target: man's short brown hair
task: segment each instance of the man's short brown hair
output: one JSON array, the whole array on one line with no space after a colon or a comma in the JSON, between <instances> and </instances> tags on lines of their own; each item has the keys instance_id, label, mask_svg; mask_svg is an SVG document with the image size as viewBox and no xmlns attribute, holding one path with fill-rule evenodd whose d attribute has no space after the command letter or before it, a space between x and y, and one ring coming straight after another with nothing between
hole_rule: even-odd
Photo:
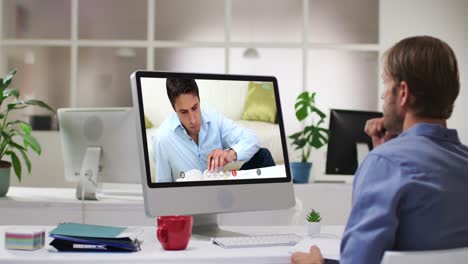
<instances>
[{"instance_id":1,"label":"man's short brown hair","mask_svg":"<svg viewBox=\"0 0 468 264\"><path fill-rule=\"evenodd\" d=\"M199 99L199 91L198 86L195 80L194 79L174 78L167 78L166 83L166 89L168 97L174 109L175 109L175 101L178 96L184 94L193 94L193 95L198 97Z\"/></svg>"},{"instance_id":2,"label":"man's short brown hair","mask_svg":"<svg viewBox=\"0 0 468 264\"><path fill-rule=\"evenodd\" d=\"M454 107L454 102L458 95L460 89L459 74L457 60L453 51L448 44L441 40L430 36L417 36L404 39L397 43L386 52L384 56L384 69L389 76L398 84L403 81L407 83L411 94L415 100L410 100L410 107L417 117L448 119L451 115Z\"/></svg>"}]
</instances>

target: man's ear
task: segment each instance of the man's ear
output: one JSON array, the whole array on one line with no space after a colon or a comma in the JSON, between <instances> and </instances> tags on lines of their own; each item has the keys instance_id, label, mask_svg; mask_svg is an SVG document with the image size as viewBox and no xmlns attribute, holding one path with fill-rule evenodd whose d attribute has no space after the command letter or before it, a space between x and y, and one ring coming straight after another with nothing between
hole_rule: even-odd
<instances>
[{"instance_id":1,"label":"man's ear","mask_svg":"<svg viewBox=\"0 0 468 264\"><path fill-rule=\"evenodd\" d=\"M411 96L408 84L407 85L406 81L402 81L400 84L400 88L398 91L398 101L400 106L403 107L408 107L410 103Z\"/></svg>"}]
</instances>

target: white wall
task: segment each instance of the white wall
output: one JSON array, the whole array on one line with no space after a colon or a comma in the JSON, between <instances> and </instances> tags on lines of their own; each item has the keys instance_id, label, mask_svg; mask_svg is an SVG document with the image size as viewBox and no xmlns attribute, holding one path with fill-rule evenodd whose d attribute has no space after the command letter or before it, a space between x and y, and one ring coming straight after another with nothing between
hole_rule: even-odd
<instances>
[{"instance_id":1,"label":"white wall","mask_svg":"<svg viewBox=\"0 0 468 264\"><path fill-rule=\"evenodd\" d=\"M468 93L467 89L468 75L468 20L467 16L468 10L468 1L464 0L381 0L380 9L380 41L383 52L400 39L410 36L417 35L430 35L440 38L448 43L453 49L458 59L459 64L461 87L460 94L455 104L455 109L452 117L449 121L449 126L457 129L462 142L468 143L468 122L466 122L466 111L468 108Z\"/></svg>"}]
</instances>

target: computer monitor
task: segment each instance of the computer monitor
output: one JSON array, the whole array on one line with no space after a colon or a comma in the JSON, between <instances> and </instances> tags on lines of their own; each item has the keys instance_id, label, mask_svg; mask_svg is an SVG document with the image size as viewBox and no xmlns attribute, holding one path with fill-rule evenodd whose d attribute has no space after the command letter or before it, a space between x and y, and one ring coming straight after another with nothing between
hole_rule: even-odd
<instances>
[{"instance_id":1,"label":"computer monitor","mask_svg":"<svg viewBox=\"0 0 468 264\"><path fill-rule=\"evenodd\" d=\"M136 169L139 164L137 159L136 134L135 129L136 125L135 114L133 108L60 108L58 112L59 127L62 146L62 153L65 171L65 180L72 182L79 182L75 193L78 200L97 200L96 191L101 183L105 182L116 183L128 183L137 184L141 182L140 170Z\"/></svg>"},{"instance_id":2,"label":"computer monitor","mask_svg":"<svg viewBox=\"0 0 468 264\"><path fill-rule=\"evenodd\" d=\"M264 76L254 76L136 71L131 76L133 102L138 114L137 138L143 178L142 182L145 207L147 214L154 217L164 215L195 215L193 233L208 236L227 236L225 232L220 233L217 223L217 213L283 209L294 206L295 202L288 159L278 86L276 78ZM214 149L229 152L234 149L239 159L211 172L207 169L207 158ZM168 98L167 87L185 90L174 97L177 114ZM145 118L153 123L154 128L145 129ZM198 97L194 89L195 85L198 90ZM188 122L184 115L190 116Z\"/></svg>"},{"instance_id":3,"label":"computer monitor","mask_svg":"<svg viewBox=\"0 0 468 264\"><path fill-rule=\"evenodd\" d=\"M381 112L362 111L346 110L330 109L330 121L329 125L330 135L328 144L326 164L326 174L335 175L353 175L355 172L360 162L373 147L371 138L364 131L366 121L373 118L378 118L383 116Z\"/></svg>"}]
</instances>

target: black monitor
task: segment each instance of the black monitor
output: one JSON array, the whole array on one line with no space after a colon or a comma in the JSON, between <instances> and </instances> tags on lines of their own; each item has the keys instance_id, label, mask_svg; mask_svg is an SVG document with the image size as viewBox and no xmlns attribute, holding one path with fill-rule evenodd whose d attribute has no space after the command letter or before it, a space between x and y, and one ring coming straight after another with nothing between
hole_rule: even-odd
<instances>
[{"instance_id":1,"label":"black monitor","mask_svg":"<svg viewBox=\"0 0 468 264\"><path fill-rule=\"evenodd\" d=\"M329 125L330 135L328 145L326 165L326 174L351 175L355 173L358 166L358 156L357 151L358 143L366 143L368 146L368 150L372 150L373 147L371 138L365 133L364 128L367 120L374 118L378 118L384 116L379 112L344 110L331 109L330 114L330 121Z\"/></svg>"}]
</instances>

